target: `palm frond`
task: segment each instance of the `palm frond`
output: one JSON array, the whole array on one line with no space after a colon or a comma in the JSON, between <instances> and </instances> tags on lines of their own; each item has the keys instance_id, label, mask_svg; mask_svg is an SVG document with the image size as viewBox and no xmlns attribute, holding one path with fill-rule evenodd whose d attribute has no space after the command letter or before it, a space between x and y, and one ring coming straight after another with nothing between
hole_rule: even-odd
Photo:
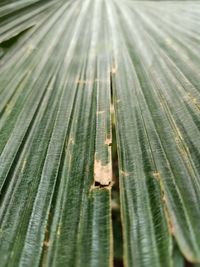
<instances>
[{"instance_id":1,"label":"palm frond","mask_svg":"<svg viewBox=\"0 0 200 267\"><path fill-rule=\"evenodd\" d=\"M112 197L114 158L114 137L111 132L116 131L117 151L118 155L120 207L123 237L123 258L125 266L162 267L183 266L185 257L189 262L200 263L200 233L199 229L200 213L199 205L200 201L200 137L199 50L199 11L200 4L196 1L184 2L162 2L118 0L52 1L22 0L20 1L3 1L0 5L0 184L1 191L0 228L0 252L1 266L69 266L104 267L113 265Z\"/></svg>"}]
</instances>

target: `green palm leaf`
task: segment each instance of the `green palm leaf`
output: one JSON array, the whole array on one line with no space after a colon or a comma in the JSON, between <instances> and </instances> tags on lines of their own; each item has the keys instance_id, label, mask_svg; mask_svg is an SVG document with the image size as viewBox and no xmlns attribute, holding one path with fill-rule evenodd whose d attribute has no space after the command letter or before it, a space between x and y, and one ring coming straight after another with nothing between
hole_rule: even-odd
<instances>
[{"instance_id":1,"label":"green palm leaf","mask_svg":"<svg viewBox=\"0 0 200 267\"><path fill-rule=\"evenodd\" d=\"M146 267L173 267L184 266L184 256L189 262L200 263L200 233L199 229L200 213L200 155L200 118L199 69L200 65L199 50L199 2L162 2L118 0L53 1L22 0L18 1L3 1L0 5L0 203L0 254L1 266L83 266L100 267L113 266L115 250L123 244L123 266ZM123 240L120 240L120 223L115 221L114 211L121 220ZM118 181L117 172L119 172L119 190L117 187ZM119 194L120 203L116 203Z\"/></svg>"}]
</instances>

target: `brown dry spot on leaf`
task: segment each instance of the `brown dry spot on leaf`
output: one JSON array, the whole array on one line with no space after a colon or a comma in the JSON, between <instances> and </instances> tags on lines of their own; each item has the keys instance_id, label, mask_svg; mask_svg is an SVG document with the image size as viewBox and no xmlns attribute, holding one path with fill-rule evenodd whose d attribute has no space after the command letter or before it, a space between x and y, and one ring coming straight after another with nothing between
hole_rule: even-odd
<instances>
[{"instance_id":1,"label":"brown dry spot on leaf","mask_svg":"<svg viewBox=\"0 0 200 267\"><path fill-rule=\"evenodd\" d=\"M120 170L120 174L125 177L127 177L131 174L122 170Z\"/></svg>"},{"instance_id":2,"label":"brown dry spot on leaf","mask_svg":"<svg viewBox=\"0 0 200 267\"><path fill-rule=\"evenodd\" d=\"M109 146L111 146L112 142L111 138L107 138L104 143Z\"/></svg>"},{"instance_id":3,"label":"brown dry spot on leaf","mask_svg":"<svg viewBox=\"0 0 200 267\"><path fill-rule=\"evenodd\" d=\"M68 144L75 144L74 139L72 138L70 138L68 142Z\"/></svg>"},{"instance_id":4,"label":"brown dry spot on leaf","mask_svg":"<svg viewBox=\"0 0 200 267\"><path fill-rule=\"evenodd\" d=\"M22 164L22 167L21 172L23 172L26 166L27 162L27 160L25 159Z\"/></svg>"},{"instance_id":5,"label":"brown dry spot on leaf","mask_svg":"<svg viewBox=\"0 0 200 267\"><path fill-rule=\"evenodd\" d=\"M173 235L174 235L175 231L173 224L170 218L168 221L169 232Z\"/></svg>"},{"instance_id":6,"label":"brown dry spot on leaf","mask_svg":"<svg viewBox=\"0 0 200 267\"><path fill-rule=\"evenodd\" d=\"M174 235L174 231L175 232L171 217L168 210L168 206L167 201L168 203L167 196L165 193L163 186L160 172L156 171L158 172L154 172L153 175L154 176L157 181L158 179L159 185L160 183L161 196L161 200L163 203L164 211L167 223L169 233L172 235Z\"/></svg>"},{"instance_id":7,"label":"brown dry spot on leaf","mask_svg":"<svg viewBox=\"0 0 200 267\"><path fill-rule=\"evenodd\" d=\"M186 101L190 102L192 104L199 110L200 110L200 104L198 100L193 96L189 93L187 93L185 97Z\"/></svg>"},{"instance_id":8,"label":"brown dry spot on leaf","mask_svg":"<svg viewBox=\"0 0 200 267\"><path fill-rule=\"evenodd\" d=\"M90 84L94 82L91 80L82 80L80 79L75 81L77 82L75 83L80 84Z\"/></svg>"},{"instance_id":9,"label":"brown dry spot on leaf","mask_svg":"<svg viewBox=\"0 0 200 267\"><path fill-rule=\"evenodd\" d=\"M157 180L160 180L161 178L160 173L158 172L154 172L153 175Z\"/></svg>"},{"instance_id":10,"label":"brown dry spot on leaf","mask_svg":"<svg viewBox=\"0 0 200 267\"><path fill-rule=\"evenodd\" d=\"M44 247L48 248L50 246L50 242L48 241L44 241L44 244L43 242Z\"/></svg>"},{"instance_id":11,"label":"brown dry spot on leaf","mask_svg":"<svg viewBox=\"0 0 200 267\"><path fill-rule=\"evenodd\" d=\"M163 203L165 216L167 221L168 229L169 233L172 235L174 235L175 231L172 221L171 217L168 210L167 199L167 197L163 190L162 191L162 201Z\"/></svg>"},{"instance_id":12,"label":"brown dry spot on leaf","mask_svg":"<svg viewBox=\"0 0 200 267\"><path fill-rule=\"evenodd\" d=\"M113 200L111 200L111 209L113 210L117 210L117 212L120 208L119 204L115 201Z\"/></svg>"},{"instance_id":13,"label":"brown dry spot on leaf","mask_svg":"<svg viewBox=\"0 0 200 267\"><path fill-rule=\"evenodd\" d=\"M118 67L116 66L112 66L111 72L112 74L116 74Z\"/></svg>"},{"instance_id":14,"label":"brown dry spot on leaf","mask_svg":"<svg viewBox=\"0 0 200 267\"><path fill-rule=\"evenodd\" d=\"M111 184L112 180L112 168L111 163L105 164L107 165L102 165L102 162L99 160L95 160L94 169L94 180L97 184L98 183L103 186L107 186Z\"/></svg>"},{"instance_id":15,"label":"brown dry spot on leaf","mask_svg":"<svg viewBox=\"0 0 200 267\"><path fill-rule=\"evenodd\" d=\"M162 200L165 204L166 203L166 199L165 195L163 195Z\"/></svg>"},{"instance_id":16,"label":"brown dry spot on leaf","mask_svg":"<svg viewBox=\"0 0 200 267\"><path fill-rule=\"evenodd\" d=\"M167 200L165 195L164 193L162 199L163 203L165 216L167 222L168 230L171 235L174 235L175 231L172 221L172 220L169 213L167 205Z\"/></svg>"},{"instance_id":17,"label":"brown dry spot on leaf","mask_svg":"<svg viewBox=\"0 0 200 267\"><path fill-rule=\"evenodd\" d=\"M114 114L115 111L114 106L112 103L110 106L110 110L111 114Z\"/></svg>"}]
</instances>

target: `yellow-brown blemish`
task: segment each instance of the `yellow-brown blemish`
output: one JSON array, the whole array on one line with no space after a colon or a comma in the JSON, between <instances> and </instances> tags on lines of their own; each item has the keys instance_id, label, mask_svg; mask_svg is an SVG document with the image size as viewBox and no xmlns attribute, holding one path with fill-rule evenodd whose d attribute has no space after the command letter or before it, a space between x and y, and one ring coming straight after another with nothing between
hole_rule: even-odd
<instances>
[{"instance_id":1,"label":"yellow-brown blemish","mask_svg":"<svg viewBox=\"0 0 200 267\"><path fill-rule=\"evenodd\" d=\"M169 213L167 203L167 198L163 190L162 192L162 199L164 206L164 211L167 222L168 230L170 234L174 235L175 231L172 221L172 220Z\"/></svg>"},{"instance_id":2,"label":"yellow-brown blemish","mask_svg":"<svg viewBox=\"0 0 200 267\"><path fill-rule=\"evenodd\" d=\"M21 172L23 172L26 166L27 160L25 159L22 164L22 167Z\"/></svg>"},{"instance_id":3,"label":"yellow-brown blemish","mask_svg":"<svg viewBox=\"0 0 200 267\"><path fill-rule=\"evenodd\" d=\"M112 103L110 106L110 111L113 115L115 111L114 109L114 105Z\"/></svg>"},{"instance_id":4,"label":"yellow-brown blemish","mask_svg":"<svg viewBox=\"0 0 200 267\"><path fill-rule=\"evenodd\" d=\"M161 177L159 172L154 172L153 175L157 180L160 180Z\"/></svg>"},{"instance_id":5,"label":"yellow-brown blemish","mask_svg":"<svg viewBox=\"0 0 200 267\"><path fill-rule=\"evenodd\" d=\"M73 138L70 138L68 143L71 144L75 144L75 143Z\"/></svg>"},{"instance_id":6,"label":"yellow-brown blemish","mask_svg":"<svg viewBox=\"0 0 200 267\"><path fill-rule=\"evenodd\" d=\"M168 224L169 232L173 235L174 235L175 231L174 227L170 218L168 220Z\"/></svg>"},{"instance_id":7,"label":"yellow-brown blemish","mask_svg":"<svg viewBox=\"0 0 200 267\"><path fill-rule=\"evenodd\" d=\"M122 170L120 170L120 174L125 177L127 177L131 174Z\"/></svg>"},{"instance_id":8,"label":"yellow-brown blemish","mask_svg":"<svg viewBox=\"0 0 200 267\"><path fill-rule=\"evenodd\" d=\"M104 143L105 143L105 144L110 146L112 143L112 142L111 138L107 138Z\"/></svg>"},{"instance_id":9,"label":"yellow-brown blemish","mask_svg":"<svg viewBox=\"0 0 200 267\"><path fill-rule=\"evenodd\" d=\"M120 208L119 204L115 201L113 199L111 202L111 209L114 210L119 210Z\"/></svg>"},{"instance_id":10,"label":"yellow-brown blemish","mask_svg":"<svg viewBox=\"0 0 200 267\"><path fill-rule=\"evenodd\" d=\"M199 110L200 110L200 104L198 100L189 93L187 93L185 97L186 100L192 104Z\"/></svg>"},{"instance_id":11,"label":"yellow-brown blemish","mask_svg":"<svg viewBox=\"0 0 200 267\"><path fill-rule=\"evenodd\" d=\"M44 243L44 247L48 248L50 246L50 242L48 241L44 241L43 245Z\"/></svg>"},{"instance_id":12,"label":"yellow-brown blemish","mask_svg":"<svg viewBox=\"0 0 200 267\"><path fill-rule=\"evenodd\" d=\"M90 84L94 81L90 80L82 80L80 79L75 82L78 84Z\"/></svg>"},{"instance_id":13,"label":"yellow-brown blemish","mask_svg":"<svg viewBox=\"0 0 200 267\"><path fill-rule=\"evenodd\" d=\"M111 73L114 74L116 74L118 67L117 66L113 66L111 69Z\"/></svg>"},{"instance_id":14,"label":"yellow-brown blemish","mask_svg":"<svg viewBox=\"0 0 200 267\"><path fill-rule=\"evenodd\" d=\"M162 200L165 204L166 203L166 199L165 195L163 195Z\"/></svg>"},{"instance_id":15,"label":"yellow-brown blemish","mask_svg":"<svg viewBox=\"0 0 200 267\"><path fill-rule=\"evenodd\" d=\"M167 223L169 233L173 235L174 235L174 231L175 232L173 224L168 210L167 199L167 197L164 191L163 182L162 184L161 176L160 172L154 172L153 175L158 181L160 186L161 194L161 200L163 203L164 211ZM167 163L168 165L168 162Z\"/></svg>"},{"instance_id":16,"label":"yellow-brown blemish","mask_svg":"<svg viewBox=\"0 0 200 267\"><path fill-rule=\"evenodd\" d=\"M94 181L98 183L103 186L108 186L112 181L112 168L111 163L109 163L105 165L104 166L100 160L95 160L94 167Z\"/></svg>"}]
</instances>

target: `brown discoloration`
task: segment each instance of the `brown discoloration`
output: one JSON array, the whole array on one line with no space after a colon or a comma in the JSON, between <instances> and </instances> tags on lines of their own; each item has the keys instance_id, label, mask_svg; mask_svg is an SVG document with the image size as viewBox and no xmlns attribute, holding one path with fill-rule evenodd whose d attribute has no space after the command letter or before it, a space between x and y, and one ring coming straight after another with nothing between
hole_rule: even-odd
<instances>
[{"instance_id":1,"label":"brown discoloration","mask_svg":"<svg viewBox=\"0 0 200 267\"><path fill-rule=\"evenodd\" d=\"M174 235L175 231L174 226L172 222L172 220L168 210L167 199L167 197L163 190L162 191L162 199L161 199L163 203L165 216L167 221L168 230L171 235Z\"/></svg>"},{"instance_id":2,"label":"brown discoloration","mask_svg":"<svg viewBox=\"0 0 200 267\"><path fill-rule=\"evenodd\" d=\"M43 242L44 247L48 248L50 246L50 242L48 241L44 241L44 244Z\"/></svg>"},{"instance_id":3,"label":"brown discoloration","mask_svg":"<svg viewBox=\"0 0 200 267\"><path fill-rule=\"evenodd\" d=\"M156 180L160 180L161 178L161 176L159 172L154 172L153 175L154 176Z\"/></svg>"},{"instance_id":4,"label":"brown discoloration","mask_svg":"<svg viewBox=\"0 0 200 267\"><path fill-rule=\"evenodd\" d=\"M119 204L115 201L113 199L111 202L111 209L114 210L119 210L120 208Z\"/></svg>"},{"instance_id":5,"label":"brown discoloration","mask_svg":"<svg viewBox=\"0 0 200 267\"><path fill-rule=\"evenodd\" d=\"M171 235L174 235L175 231L172 221L172 220L169 213L167 205L167 199L164 193L163 191L163 193L162 199L163 203L165 216L167 222L168 230Z\"/></svg>"},{"instance_id":6,"label":"brown discoloration","mask_svg":"<svg viewBox=\"0 0 200 267\"><path fill-rule=\"evenodd\" d=\"M22 164L22 167L21 172L23 172L26 166L27 162L27 160L25 159Z\"/></svg>"},{"instance_id":7,"label":"brown discoloration","mask_svg":"<svg viewBox=\"0 0 200 267\"><path fill-rule=\"evenodd\" d=\"M112 66L111 71L112 74L116 74L117 72L118 67L115 65L116 66Z\"/></svg>"},{"instance_id":8,"label":"brown discoloration","mask_svg":"<svg viewBox=\"0 0 200 267\"><path fill-rule=\"evenodd\" d=\"M172 221L171 217L168 210L168 202L167 195L165 193L162 181L160 172L156 171L158 172L154 172L153 175L158 181L159 185L160 185L161 195L160 195L162 203L163 203L164 212L167 223L168 230L171 235L174 235L175 231Z\"/></svg>"},{"instance_id":9,"label":"brown discoloration","mask_svg":"<svg viewBox=\"0 0 200 267\"><path fill-rule=\"evenodd\" d=\"M175 234L175 230L171 220L171 218L169 218L168 222L168 226L170 234L174 235Z\"/></svg>"},{"instance_id":10,"label":"brown discoloration","mask_svg":"<svg viewBox=\"0 0 200 267\"><path fill-rule=\"evenodd\" d=\"M120 170L120 174L125 177L127 177L131 174L122 170Z\"/></svg>"},{"instance_id":11,"label":"brown discoloration","mask_svg":"<svg viewBox=\"0 0 200 267\"><path fill-rule=\"evenodd\" d=\"M187 101L192 104L199 110L200 110L200 104L198 100L193 96L189 93L187 93L185 97L186 101Z\"/></svg>"},{"instance_id":12,"label":"brown discoloration","mask_svg":"<svg viewBox=\"0 0 200 267\"><path fill-rule=\"evenodd\" d=\"M174 126L175 124L175 129L179 138L182 140L184 140L181 133L174 120L173 118Z\"/></svg>"},{"instance_id":13,"label":"brown discoloration","mask_svg":"<svg viewBox=\"0 0 200 267\"><path fill-rule=\"evenodd\" d=\"M66 139L65 148L68 152L70 155L70 150L69 150L75 143L75 142L73 138L69 138L67 141Z\"/></svg>"},{"instance_id":14,"label":"brown discoloration","mask_svg":"<svg viewBox=\"0 0 200 267\"><path fill-rule=\"evenodd\" d=\"M112 181L112 168L111 163L106 164L108 165L103 165L101 161L99 160L95 160L94 169L94 180L97 184L98 183L103 186L108 186Z\"/></svg>"},{"instance_id":15,"label":"brown discoloration","mask_svg":"<svg viewBox=\"0 0 200 267\"><path fill-rule=\"evenodd\" d=\"M104 143L109 146L111 146L112 142L111 138L107 138Z\"/></svg>"},{"instance_id":16,"label":"brown discoloration","mask_svg":"<svg viewBox=\"0 0 200 267\"><path fill-rule=\"evenodd\" d=\"M68 143L71 144L75 144L75 143L73 138L70 138Z\"/></svg>"},{"instance_id":17,"label":"brown discoloration","mask_svg":"<svg viewBox=\"0 0 200 267\"><path fill-rule=\"evenodd\" d=\"M79 79L75 81L77 82L75 83L80 84L90 84L94 82L91 80L83 80Z\"/></svg>"},{"instance_id":18,"label":"brown discoloration","mask_svg":"<svg viewBox=\"0 0 200 267\"><path fill-rule=\"evenodd\" d=\"M178 148L182 157L186 160L189 158L189 154L188 156L189 151L188 147L184 144L181 142L177 142Z\"/></svg>"},{"instance_id":19,"label":"brown discoloration","mask_svg":"<svg viewBox=\"0 0 200 267\"><path fill-rule=\"evenodd\" d=\"M110 111L113 115L115 111L114 109L114 105L112 103L110 106Z\"/></svg>"},{"instance_id":20,"label":"brown discoloration","mask_svg":"<svg viewBox=\"0 0 200 267\"><path fill-rule=\"evenodd\" d=\"M90 192L95 189L106 189L111 190L114 183L112 182L111 182L107 185L103 185L98 182L93 182L93 183L90 188Z\"/></svg>"},{"instance_id":21,"label":"brown discoloration","mask_svg":"<svg viewBox=\"0 0 200 267\"><path fill-rule=\"evenodd\" d=\"M163 195L162 200L165 205L166 203L166 199L165 195Z\"/></svg>"}]
</instances>

